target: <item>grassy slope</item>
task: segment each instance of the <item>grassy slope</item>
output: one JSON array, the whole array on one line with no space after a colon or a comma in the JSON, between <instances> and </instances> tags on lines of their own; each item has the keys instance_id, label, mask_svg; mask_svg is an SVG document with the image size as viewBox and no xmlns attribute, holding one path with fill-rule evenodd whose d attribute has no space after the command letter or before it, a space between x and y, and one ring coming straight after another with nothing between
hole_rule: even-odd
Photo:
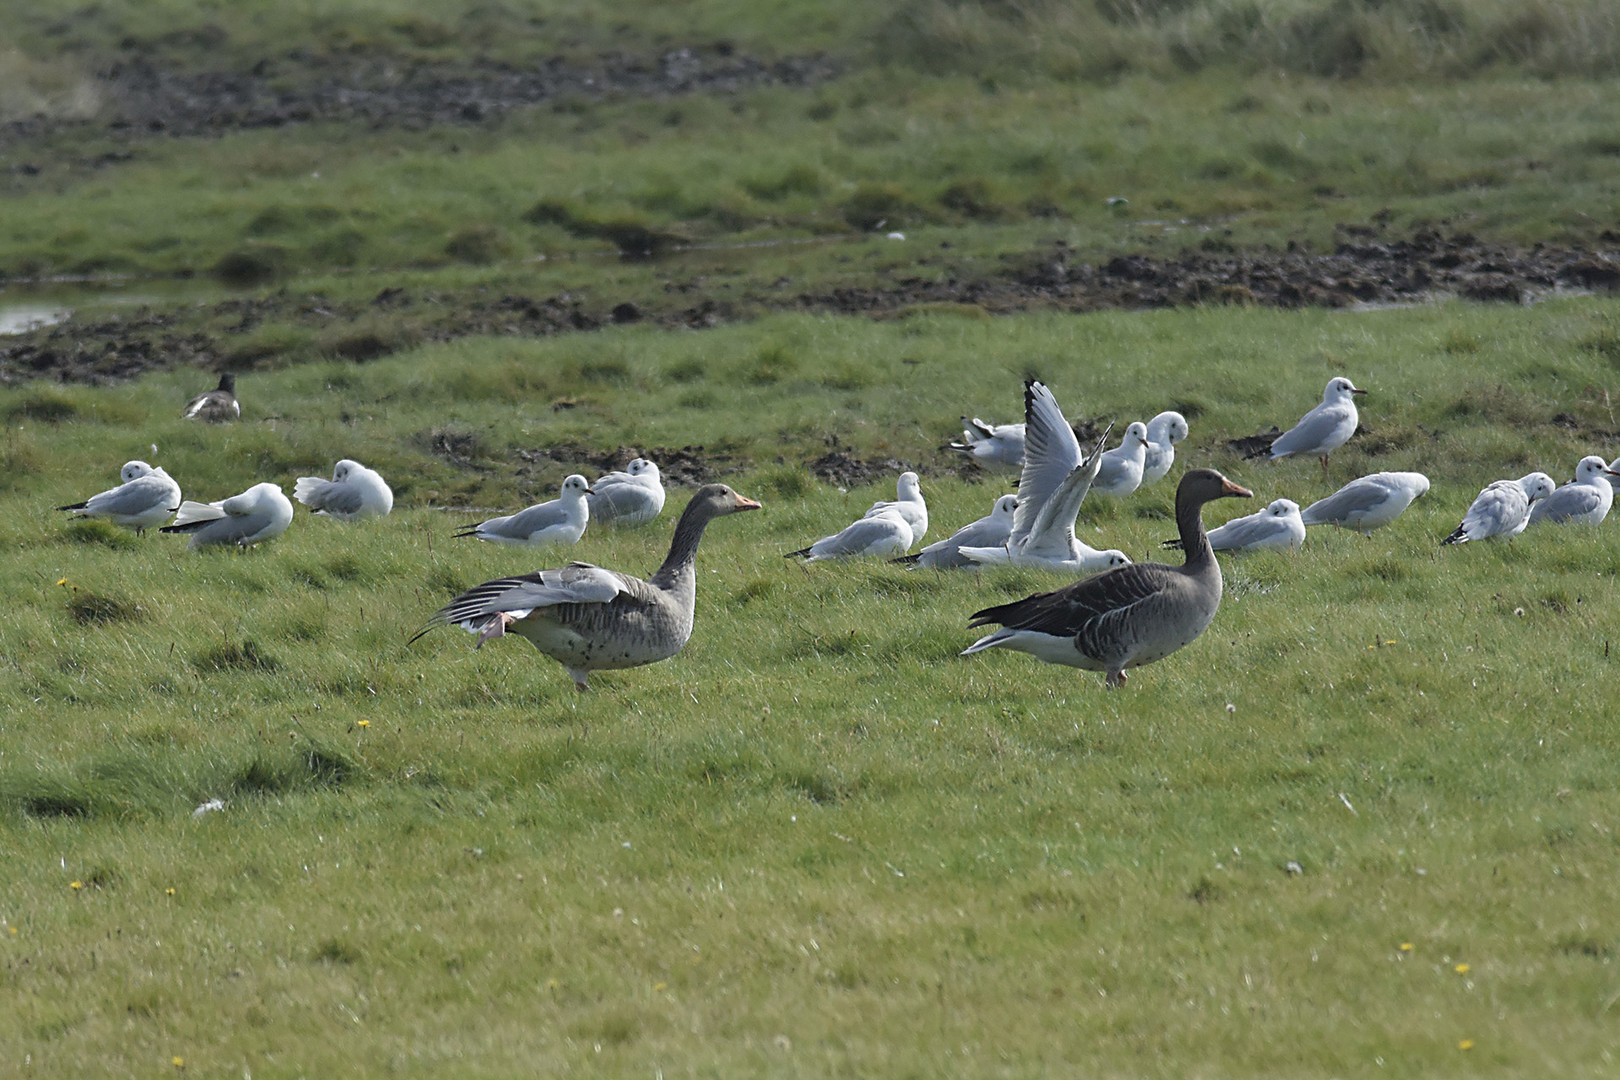
<instances>
[{"instance_id":1,"label":"grassy slope","mask_svg":"<svg viewBox=\"0 0 1620 1080\"><path fill-rule=\"evenodd\" d=\"M1457 306L1365 314L1222 311L983 320L933 316L894 324L788 318L696 336L620 330L577 341L465 343L354 367L308 366L254 378L243 426L196 429L171 418L187 386L178 373L116 390L9 391L0 595L6 607L0 874L5 880L2 1058L52 1070L225 1073L621 1073L1291 1075L1606 1072L1616 930L1608 665L1620 547L1612 531L1540 530L1510 545L1435 551L1479 485L1537 465L1563 477L1580 453L1613 448L1545 422L1554 411L1609 431L1614 304L1575 299L1528 309ZM831 430L858 452L934 461L958 411L1007 416L1028 369L1049 379L1071 414L1130 418L1173 402L1198 412L1182 459L1224 467L1264 498L1324 494L1314 463L1239 463L1223 439L1292 418L1341 370L1370 387L1364 436L1334 470L1422 467L1436 480L1432 496L1375 538L1316 532L1301 555L1228 560L1229 599L1206 638L1106 695L1096 679L1003 653L958 660L968 611L1057 581L1021 570L977 577L784 563L777 554L838 525L884 489L837 493L797 468ZM568 441L724 445L757 464L733 480L768 509L715 524L704 551L697 637L671 664L602 676L589 696L517 640L479 650L450 630L408 647L403 638L453 589L537 560L446 539L456 518L426 506L452 496L501 504L561 476L527 472L513 449ZM187 555L171 537L74 536L48 509L91 490L150 443L192 496L218 497L256 478L290 479L344 452L381 465L403 490L397 515L353 530L301 517L285 537L250 554ZM1144 557L1167 532L1163 487L1118 506L1087 507L1101 539ZM477 426L487 475L464 476L426 454L416 433L445 420ZM644 532L589 535L571 555L629 569L655 565L669 521ZM928 484L938 531L982 513L997 487L936 478ZM134 617L81 627L67 605L91 592L139 605ZM560 384L584 400L561 414L543 406ZM228 810L193 821L191 808L217 795ZM580 386L584 362L616 374Z\"/></svg>"}]
</instances>

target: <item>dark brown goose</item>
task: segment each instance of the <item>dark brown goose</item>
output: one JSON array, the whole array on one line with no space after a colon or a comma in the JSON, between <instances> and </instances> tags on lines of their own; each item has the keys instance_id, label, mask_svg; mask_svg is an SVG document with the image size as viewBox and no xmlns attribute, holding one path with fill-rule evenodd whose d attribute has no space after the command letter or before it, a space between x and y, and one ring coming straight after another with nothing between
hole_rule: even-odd
<instances>
[{"instance_id":1,"label":"dark brown goose","mask_svg":"<svg viewBox=\"0 0 1620 1080\"><path fill-rule=\"evenodd\" d=\"M235 378L233 373L227 372L222 374L216 389L199 394L188 402L182 418L219 422L234 421L240 418L240 405L234 393Z\"/></svg>"},{"instance_id":2,"label":"dark brown goose","mask_svg":"<svg viewBox=\"0 0 1620 1080\"><path fill-rule=\"evenodd\" d=\"M1252 493L1208 468L1186 472L1177 489L1176 516L1187 561L1179 567L1149 562L1121 567L1057 590L975 612L970 627L999 624L1003 627L972 644L962 655L997 647L1026 652L1044 661L1106 673L1106 683L1111 689L1126 682L1125 670L1159 660L1195 640L1213 620L1222 594L1222 575L1200 518L1203 504L1224 496L1252 497Z\"/></svg>"},{"instance_id":3,"label":"dark brown goose","mask_svg":"<svg viewBox=\"0 0 1620 1080\"><path fill-rule=\"evenodd\" d=\"M669 552L661 566L647 581L584 563L486 582L463 593L433 615L412 642L436 626L458 624L479 637L479 645L510 632L526 638L536 649L561 663L584 692L590 671L633 667L668 659L682 650L692 632L695 607L695 556L707 524L716 517L761 508L759 503L741 496L724 484L703 486L692 498L677 523Z\"/></svg>"}]
</instances>

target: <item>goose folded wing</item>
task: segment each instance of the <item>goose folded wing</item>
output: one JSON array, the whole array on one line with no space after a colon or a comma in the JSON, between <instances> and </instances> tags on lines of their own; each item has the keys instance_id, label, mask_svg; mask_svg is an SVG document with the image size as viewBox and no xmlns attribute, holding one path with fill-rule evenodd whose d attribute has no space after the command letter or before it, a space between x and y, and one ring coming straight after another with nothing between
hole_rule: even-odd
<instances>
[{"instance_id":1,"label":"goose folded wing","mask_svg":"<svg viewBox=\"0 0 1620 1080\"><path fill-rule=\"evenodd\" d=\"M1040 594L1011 604L985 609L974 614L970 628L996 622L1011 629L1027 630L1060 637L1074 637L1090 633L1124 617L1140 604L1162 595L1164 588L1162 573L1166 568L1143 563L1117 569L1050 593Z\"/></svg>"}]
</instances>

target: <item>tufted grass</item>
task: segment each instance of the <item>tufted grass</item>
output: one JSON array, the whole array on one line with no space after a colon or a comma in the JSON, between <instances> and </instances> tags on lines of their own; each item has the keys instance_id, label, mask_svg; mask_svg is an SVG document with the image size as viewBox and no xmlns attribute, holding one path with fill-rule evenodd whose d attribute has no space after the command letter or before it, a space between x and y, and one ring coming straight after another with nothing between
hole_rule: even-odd
<instances>
[{"instance_id":1,"label":"tufted grass","mask_svg":"<svg viewBox=\"0 0 1620 1080\"><path fill-rule=\"evenodd\" d=\"M55 423L10 411L0 520L0 954L0 1059L48 1072L237 1075L763 1074L768 1075L1603 1075L1609 1068L1617 927L1611 654L1620 548L1613 529L1533 531L1511 544L1436 549L1484 482L1541 466L1563 480L1581 452L1613 453L1609 300L1572 298L1523 309L1458 304L1369 313L1225 310L979 320L941 313L888 324L793 317L695 335L619 329L584 339L425 346L362 366L312 365L242 379L243 424L208 428L172 419L191 386L176 372L115 389L60 387ZM1341 371L1369 388L1362 437L1333 459L1335 482L1374 468L1421 468L1436 481L1431 495L1373 538L1313 530L1304 552L1226 559L1226 603L1203 639L1106 694L1098 678L995 651L963 660L969 612L1063 580L1034 570L948 575L871 565L798 566L779 557L892 493L892 480L841 492L804 471L829 443L923 467L936 535L985 511L1001 485L955 477L941 449L962 410L1010 420L1025 372L1046 378L1072 416L1126 419L1177 404L1193 418L1181 461L1222 467L1264 499L1326 494L1314 462L1241 462L1223 441L1292 420ZM596 676L590 695L516 638L478 649L458 630L405 640L456 588L570 557L646 573L661 559L673 511L647 530L590 533L569 553L539 556L449 539L461 504L508 509L574 468L517 455L561 444L724 447L740 471L726 477L767 509L714 523L701 554L697 634L671 663ZM104 487L125 457L150 457L201 498L327 466L341 452L381 468L402 494L393 517L349 527L300 515L286 536L251 552L186 553L178 538L69 525L49 508ZM1170 529L1163 485L1117 505L1087 503L1087 539L1149 558ZM469 465L434 456L420 434L437 424L478 436ZM39 396L0 390L0 413ZM1210 522L1253 507L1213 504ZM621 374L579 384L589 366ZM581 403L550 411L565 386Z\"/></svg>"}]
</instances>

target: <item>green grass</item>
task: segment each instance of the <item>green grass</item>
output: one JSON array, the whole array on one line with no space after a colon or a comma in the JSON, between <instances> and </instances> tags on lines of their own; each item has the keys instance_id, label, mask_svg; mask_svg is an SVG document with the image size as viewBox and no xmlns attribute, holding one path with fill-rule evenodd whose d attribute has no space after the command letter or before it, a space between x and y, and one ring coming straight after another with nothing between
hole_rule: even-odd
<instances>
[{"instance_id":1,"label":"green grass","mask_svg":"<svg viewBox=\"0 0 1620 1080\"><path fill-rule=\"evenodd\" d=\"M1614 301L1576 298L1525 308L1452 305L1370 313L1219 310L981 320L940 313L889 323L788 316L699 335L624 328L582 338L421 346L365 365L307 364L242 379L243 424L203 428L172 419L194 380L175 372L116 387L1 390L5 489L0 495L0 837L2 1057L48 1072L98 1072L288 1075L734 1074L807 1075L1606 1075L1620 934L1611 779L1620 757L1609 708L1620 544L1612 530L1535 530L1511 544L1436 548L1485 481L1542 467L1563 479L1583 452L1611 453ZM998 652L961 660L971 610L1062 581L1033 571L946 575L873 565L799 566L779 557L890 494L889 482L843 493L804 474L831 434L859 457L892 456L924 467L936 536L981 513L1002 488L942 472L958 412L1011 420L1026 372L1048 380L1071 416L1130 419L1174 404L1193 417L1181 461L1222 467L1264 499L1326 494L1315 462L1240 462L1224 441L1297 416L1339 372L1368 387L1363 436L1334 458L1335 481L1375 468L1422 468L1433 493L1373 538L1314 530L1302 553L1226 560L1227 601L1205 637L1108 694L1098 678ZM727 479L767 508L713 525L700 558L698 631L675 661L596 677L587 695L516 639L477 649L458 631L405 640L454 589L567 556L646 573L661 558L671 517L646 530L591 533L570 553L539 556L453 540L451 502L501 509L544 494L570 467L517 454L558 444L721 447L742 470ZM401 493L395 515L351 528L301 515L284 537L251 552L186 553L178 538L71 527L49 508L103 488L126 457L148 457L203 499L329 467L340 453L379 467ZM1087 538L1148 558L1168 532L1163 485L1120 504L1087 503ZM435 457L421 436L436 425L477 436L469 467ZM1253 508L1218 502L1210 522Z\"/></svg>"}]
</instances>

